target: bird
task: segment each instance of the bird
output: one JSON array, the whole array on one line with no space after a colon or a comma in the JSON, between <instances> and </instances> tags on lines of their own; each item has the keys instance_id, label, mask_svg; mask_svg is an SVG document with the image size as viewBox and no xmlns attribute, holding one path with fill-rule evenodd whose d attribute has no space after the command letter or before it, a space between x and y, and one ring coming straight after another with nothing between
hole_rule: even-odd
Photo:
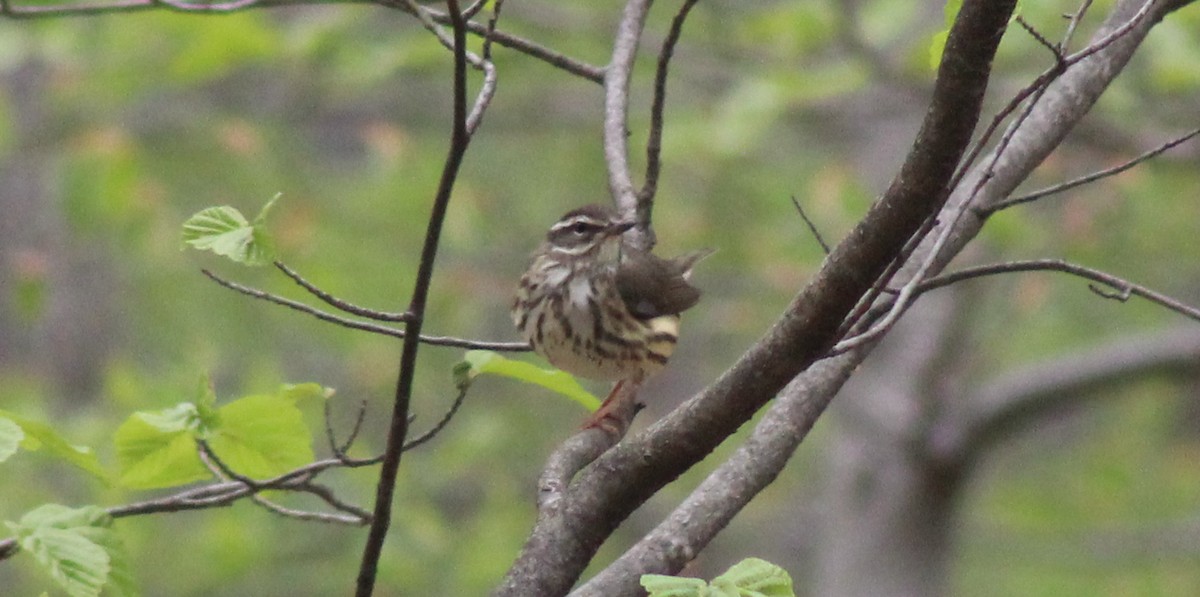
<instances>
[{"instance_id":1,"label":"bird","mask_svg":"<svg viewBox=\"0 0 1200 597\"><path fill-rule=\"evenodd\" d=\"M697 305L702 292L689 282L693 266L715 250L702 248L668 260L634 248L623 242L623 234L635 226L635 220L623 218L612 207L593 203L567 212L549 228L544 241L532 255L529 265L519 281L511 312L513 323L535 352L558 368L579 377L616 383L610 394L583 427L605 427L614 414L622 386L630 382L637 385L666 366L678 342L681 313Z\"/></svg>"}]
</instances>

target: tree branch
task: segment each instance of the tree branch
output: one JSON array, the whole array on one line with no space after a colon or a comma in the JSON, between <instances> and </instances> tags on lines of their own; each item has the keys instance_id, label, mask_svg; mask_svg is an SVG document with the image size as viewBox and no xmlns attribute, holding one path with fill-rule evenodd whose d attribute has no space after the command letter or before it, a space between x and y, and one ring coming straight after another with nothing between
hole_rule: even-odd
<instances>
[{"instance_id":1,"label":"tree branch","mask_svg":"<svg viewBox=\"0 0 1200 597\"><path fill-rule=\"evenodd\" d=\"M989 207L989 214L1011 207L1040 199L1047 196L1059 193L1105 178L1116 175L1153 158L1164 152L1190 140L1200 134L1200 129L1194 129L1188 133L1164 143L1134 158L1116 166L1102 170L1026 194L1000 201Z\"/></svg>"},{"instance_id":2,"label":"tree branch","mask_svg":"<svg viewBox=\"0 0 1200 597\"><path fill-rule=\"evenodd\" d=\"M918 292L921 293L969 279L1005 273L1037 271L1053 271L1067 273L1103 284L1119 291L1117 295L1102 294L1095 286L1090 288L1105 298L1110 298L1124 301L1131 295L1139 296L1193 320L1200 321L1200 309L1188 305L1178 300L1145 287L1101 271L1053 259L1017 261L968 268L931 279L918 286Z\"/></svg>"},{"instance_id":3,"label":"tree branch","mask_svg":"<svg viewBox=\"0 0 1200 597\"><path fill-rule=\"evenodd\" d=\"M619 212L625 217L638 216L638 199L631 176L627 143L628 131L629 90L640 38L652 0L628 0L623 11L615 37L611 60L606 70L604 81L605 93L603 134L604 157L607 168L610 193ZM637 228L626 236L634 247L647 251L655 245L653 232L647 220L638 222Z\"/></svg>"},{"instance_id":4,"label":"tree branch","mask_svg":"<svg viewBox=\"0 0 1200 597\"><path fill-rule=\"evenodd\" d=\"M640 226L647 230L652 230L651 221L658 180L661 169L661 146L666 88L670 62L676 45L681 35L684 22L698 0L685 0L673 20L667 36L660 50L654 82L654 95L651 111L651 120L646 148L647 159L644 184L638 194L637 218Z\"/></svg>"},{"instance_id":5,"label":"tree branch","mask_svg":"<svg viewBox=\"0 0 1200 597\"><path fill-rule=\"evenodd\" d=\"M190 2L175 0L118 0L51 5L16 6L9 0L3 0L0 4L0 16L15 19L28 19L94 16L117 13L128 13L152 10L166 10L191 14L216 15L254 9L266 9L291 6L365 4L377 4L417 15L398 0L236 0L218 3ZM604 69L578 60L525 38L491 28L486 24L467 21L466 26L471 33L485 37L492 42L542 61L563 71L598 84L604 84ZM445 13L429 11L434 21L444 25L450 23L450 17ZM482 8L484 3L478 1L473 7Z\"/></svg>"},{"instance_id":6,"label":"tree branch","mask_svg":"<svg viewBox=\"0 0 1200 597\"><path fill-rule=\"evenodd\" d=\"M281 305L313 316L320 320L330 322L345 327L398 338L405 338L407 334L405 330L344 318L289 299L227 280L206 269L201 269L202 273L221 286L251 297ZM524 352L532 350L527 343L517 342L495 342L481 341L445 336L419 335L419 342L431 345L506 352Z\"/></svg>"},{"instance_id":7,"label":"tree branch","mask_svg":"<svg viewBox=\"0 0 1200 597\"><path fill-rule=\"evenodd\" d=\"M470 140L468 126L466 78L467 61L466 50L466 26L459 9L457 0L448 0L448 8L452 23L454 40L453 103L453 119L450 146L431 211L412 296L407 311L413 318L408 324L401 355L392 414L376 492L374 515L365 546L356 585L356 597L370 597L373 593L379 560L390 525L393 495L408 430L408 415L416 369L416 360L430 286L442 228L457 175Z\"/></svg>"}]
</instances>

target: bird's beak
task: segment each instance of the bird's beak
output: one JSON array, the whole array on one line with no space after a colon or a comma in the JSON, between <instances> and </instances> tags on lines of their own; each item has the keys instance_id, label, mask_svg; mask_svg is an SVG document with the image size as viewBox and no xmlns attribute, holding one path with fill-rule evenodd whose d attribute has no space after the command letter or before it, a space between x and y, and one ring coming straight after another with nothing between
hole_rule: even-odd
<instances>
[{"instance_id":1,"label":"bird's beak","mask_svg":"<svg viewBox=\"0 0 1200 597\"><path fill-rule=\"evenodd\" d=\"M631 229L636 225L636 221L632 220L624 220L613 223L606 230L606 236L617 236Z\"/></svg>"}]
</instances>

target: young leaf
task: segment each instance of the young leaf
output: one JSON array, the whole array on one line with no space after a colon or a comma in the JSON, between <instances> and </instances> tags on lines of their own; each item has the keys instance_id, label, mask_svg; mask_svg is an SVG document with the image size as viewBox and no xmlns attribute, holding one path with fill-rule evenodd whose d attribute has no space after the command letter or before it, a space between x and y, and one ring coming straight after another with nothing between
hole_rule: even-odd
<instances>
[{"instance_id":1,"label":"young leaf","mask_svg":"<svg viewBox=\"0 0 1200 597\"><path fill-rule=\"evenodd\" d=\"M20 426L11 420L0 415L0 462L3 462L16 453L19 445L25 436Z\"/></svg>"},{"instance_id":2,"label":"young leaf","mask_svg":"<svg viewBox=\"0 0 1200 597\"><path fill-rule=\"evenodd\" d=\"M640 582L642 586L648 593L650 597L708 597L707 584L701 579L649 574L640 576Z\"/></svg>"},{"instance_id":3,"label":"young leaf","mask_svg":"<svg viewBox=\"0 0 1200 597\"><path fill-rule=\"evenodd\" d=\"M314 457L311 444L311 433L294 401L284 393L274 395L252 395L234 401L218 409L222 422L219 432L210 437L210 446L224 463L237 473L254 478L270 478L312 461Z\"/></svg>"},{"instance_id":4,"label":"young leaf","mask_svg":"<svg viewBox=\"0 0 1200 597\"><path fill-rule=\"evenodd\" d=\"M120 542L111 529L111 519L103 509L93 506L74 509L55 504L47 504L27 513L16 523L8 522L7 526L15 532L22 549L31 554L72 597L96 597L109 581L113 567L113 553L120 550Z\"/></svg>"},{"instance_id":5,"label":"young leaf","mask_svg":"<svg viewBox=\"0 0 1200 597\"><path fill-rule=\"evenodd\" d=\"M731 567L724 573L713 580L712 585L714 589L732 591L732 595L751 595L755 597L795 597L792 580L789 574L782 568L759 558L747 558Z\"/></svg>"},{"instance_id":6,"label":"young leaf","mask_svg":"<svg viewBox=\"0 0 1200 597\"><path fill-rule=\"evenodd\" d=\"M106 484L110 483L109 477L90 448L71 444L63 438L50 426L18 416L7 411L0 410L0 420L8 420L20 427L23 437L20 445L28 450L46 449L47 453L91 474Z\"/></svg>"},{"instance_id":7,"label":"young leaf","mask_svg":"<svg viewBox=\"0 0 1200 597\"><path fill-rule=\"evenodd\" d=\"M119 481L122 486L139 489L147 489L177 486L204 479L211 475L199 458L195 441L196 408L188 402L172 408L154 412L135 412L118 429L114 437L118 461L121 471Z\"/></svg>"},{"instance_id":8,"label":"young leaf","mask_svg":"<svg viewBox=\"0 0 1200 597\"><path fill-rule=\"evenodd\" d=\"M595 411L600 406L600 400L585 390L574 377L564 371L552 369L543 369L526 362L508 359L492 351L472 350L467 352L464 358L465 368L461 364L455 368L457 383L468 383L480 374L494 374L541 386L570 398L583 406L590 411Z\"/></svg>"},{"instance_id":9,"label":"young leaf","mask_svg":"<svg viewBox=\"0 0 1200 597\"><path fill-rule=\"evenodd\" d=\"M267 212L278 198L277 194L260 212L254 223L250 223L240 211L230 206L211 207L197 213L184 222L182 238L183 242L199 250L208 250L242 264L254 266L268 264L274 259L273 242L265 227L265 217Z\"/></svg>"}]
</instances>

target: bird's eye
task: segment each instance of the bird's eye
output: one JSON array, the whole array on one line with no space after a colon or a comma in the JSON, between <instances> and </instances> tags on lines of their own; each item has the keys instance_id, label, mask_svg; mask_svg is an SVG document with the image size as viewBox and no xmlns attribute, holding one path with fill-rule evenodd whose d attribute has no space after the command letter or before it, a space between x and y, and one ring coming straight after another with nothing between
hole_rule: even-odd
<instances>
[{"instance_id":1,"label":"bird's eye","mask_svg":"<svg viewBox=\"0 0 1200 597\"><path fill-rule=\"evenodd\" d=\"M573 233L582 235L588 231L590 227L587 223L583 222L577 222L571 229Z\"/></svg>"}]
</instances>

